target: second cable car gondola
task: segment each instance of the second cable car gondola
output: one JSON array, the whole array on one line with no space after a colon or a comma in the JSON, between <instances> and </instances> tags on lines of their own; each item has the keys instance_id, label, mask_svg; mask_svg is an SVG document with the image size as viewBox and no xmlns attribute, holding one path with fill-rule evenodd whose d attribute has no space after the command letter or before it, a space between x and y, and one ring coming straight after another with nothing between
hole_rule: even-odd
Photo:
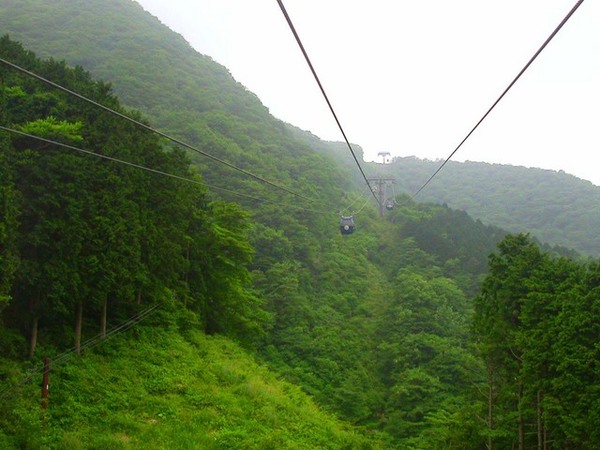
<instances>
[{"instance_id":1,"label":"second cable car gondola","mask_svg":"<svg viewBox=\"0 0 600 450\"><path fill-rule=\"evenodd\" d=\"M386 203L386 209L388 210L392 210L394 207L394 201L392 200L388 200Z\"/></svg>"},{"instance_id":2,"label":"second cable car gondola","mask_svg":"<svg viewBox=\"0 0 600 450\"><path fill-rule=\"evenodd\" d=\"M342 216L340 220L340 231L342 235L352 234L355 230L355 226L353 216Z\"/></svg>"}]
</instances>

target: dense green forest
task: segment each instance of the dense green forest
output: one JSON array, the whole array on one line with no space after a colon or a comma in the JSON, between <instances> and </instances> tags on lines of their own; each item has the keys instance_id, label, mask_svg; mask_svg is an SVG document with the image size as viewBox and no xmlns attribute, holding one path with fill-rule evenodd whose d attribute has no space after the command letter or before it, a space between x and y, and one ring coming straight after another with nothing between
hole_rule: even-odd
<instances>
[{"instance_id":1,"label":"dense green forest","mask_svg":"<svg viewBox=\"0 0 600 450\"><path fill-rule=\"evenodd\" d=\"M64 3L25 1L0 4L0 27L41 54L59 60L40 60L6 36L0 41L0 56L146 123L141 113L123 107L107 83L95 80L87 71L111 83L124 104L142 109L153 125L312 199L309 203L178 148L144 130L6 67L0 66L0 125L16 131L0 134L0 317L0 444L7 448L370 448L427 449L595 448L600 420L598 406L600 337L597 262L581 262L574 252L541 244L525 235L512 235L444 205L420 204L398 194L396 208L379 218L343 149L273 119L255 96L234 81L225 69L199 54L131 1L70 2L72 33L64 25ZM51 402L43 422L39 405L40 360L44 356L60 359L65 353L74 356L52 368ZM39 136L188 179L168 177L41 141L17 132ZM336 213L344 207L356 211L363 205L353 236L339 236ZM150 305L161 306L138 326L107 341L113 328L148 310ZM201 186L205 182L253 196L254 200ZM93 37L84 31L92 15L98 28ZM370 174L398 168L394 166L369 165ZM57 25L39 33L40 21ZM70 69L61 58L85 66Z\"/></svg>"}]
</instances>

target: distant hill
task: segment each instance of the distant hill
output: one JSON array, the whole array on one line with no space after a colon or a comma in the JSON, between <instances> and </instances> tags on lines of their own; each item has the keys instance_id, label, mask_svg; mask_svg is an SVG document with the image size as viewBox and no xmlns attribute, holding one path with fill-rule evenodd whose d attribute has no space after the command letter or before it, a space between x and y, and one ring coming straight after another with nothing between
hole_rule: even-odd
<instances>
[{"instance_id":1,"label":"distant hill","mask_svg":"<svg viewBox=\"0 0 600 450\"><path fill-rule=\"evenodd\" d=\"M600 188L589 182L563 172L495 164L472 162L459 163L451 161L415 200L446 204L451 208L467 211L471 216L512 232L530 232L542 241L572 248L587 255L598 257L600 253ZM415 193L441 163L413 158L395 158L391 165L379 168L396 177L398 191Z\"/></svg>"}]
</instances>

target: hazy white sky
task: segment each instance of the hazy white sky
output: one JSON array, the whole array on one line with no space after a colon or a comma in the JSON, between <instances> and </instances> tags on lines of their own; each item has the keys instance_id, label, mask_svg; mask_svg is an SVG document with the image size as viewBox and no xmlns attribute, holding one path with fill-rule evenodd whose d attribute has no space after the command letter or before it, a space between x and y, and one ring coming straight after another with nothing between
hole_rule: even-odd
<instances>
[{"instance_id":1,"label":"hazy white sky","mask_svg":"<svg viewBox=\"0 0 600 450\"><path fill-rule=\"evenodd\" d=\"M364 147L366 160L377 159L377 152L388 151L394 156L416 156L429 159L445 159L468 133L574 5L576 0L433 0L429 1L383 0L283 0L350 141ZM587 0L453 159L492 162L566 171L600 186L600 1ZM135 0L188 41L198 51L226 66L237 80L258 95L273 115L330 141L343 139L275 0Z\"/></svg>"}]
</instances>

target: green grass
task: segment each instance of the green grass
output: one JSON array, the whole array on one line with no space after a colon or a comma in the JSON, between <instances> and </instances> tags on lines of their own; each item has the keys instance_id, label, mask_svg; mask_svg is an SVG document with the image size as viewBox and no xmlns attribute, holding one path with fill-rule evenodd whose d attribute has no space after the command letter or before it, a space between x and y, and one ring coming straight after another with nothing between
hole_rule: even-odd
<instances>
[{"instance_id":1,"label":"green grass","mask_svg":"<svg viewBox=\"0 0 600 450\"><path fill-rule=\"evenodd\" d=\"M373 438L323 412L297 387L280 380L230 340L191 332L186 339L175 332L146 327L116 338L80 358L72 358L51 371L50 403L44 428L41 424L38 379L10 395L1 412L8 411L4 418L0 418L0 442L2 448L111 449L343 449L374 449L384 447Z\"/></svg>"}]
</instances>

